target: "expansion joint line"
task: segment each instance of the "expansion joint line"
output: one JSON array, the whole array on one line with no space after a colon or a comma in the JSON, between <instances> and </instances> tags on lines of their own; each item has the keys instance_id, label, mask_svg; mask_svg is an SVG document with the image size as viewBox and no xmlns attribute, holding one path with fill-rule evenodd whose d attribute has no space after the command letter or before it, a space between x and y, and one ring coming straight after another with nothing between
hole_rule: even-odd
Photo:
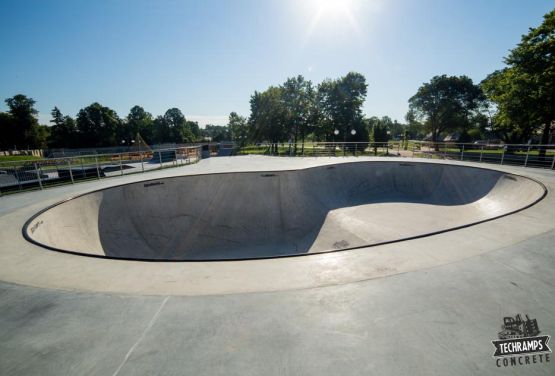
<instances>
[{"instance_id":1,"label":"expansion joint line","mask_svg":"<svg viewBox=\"0 0 555 376\"><path fill-rule=\"evenodd\" d=\"M117 376L121 370L128 360L135 349L140 343L144 338L156 321L160 313L169 299L169 296L166 296L142 333L138 339L131 347L128 351L123 360L116 370L113 374L113 376Z\"/></svg>"}]
</instances>

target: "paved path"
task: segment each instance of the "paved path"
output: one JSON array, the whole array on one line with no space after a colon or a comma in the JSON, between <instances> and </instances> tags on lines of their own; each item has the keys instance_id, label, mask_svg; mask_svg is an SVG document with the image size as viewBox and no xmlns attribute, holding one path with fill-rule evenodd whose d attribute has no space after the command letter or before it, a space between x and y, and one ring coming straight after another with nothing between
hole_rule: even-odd
<instances>
[{"instance_id":1,"label":"paved path","mask_svg":"<svg viewBox=\"0 0 555 376\"><path fill-rule=\"evenodd\" d=\"M6 231L20 228L21 222L39 208L64 197L116 183L107 181L60 188L0 199L0 307L0 375L383 375L490 375L555 375L554 362L497 368L490 340L496 339L503 317L521 313L537 319L542 334L555 334L555 256L554 202L550 193L540 203L522 212L472 227L427 238L368 249L290 259L218 263L170 264L96 260L56 253L19 242L20 234ZM319 164L336 162L332 159L293 161L283 159L223 158L173 171L160 171L160 177L166 174L224 169L260 169L261 163L269 169L282 169L289 163ZM538 178L552 191L555 187L554 173L505 167L501 170Z\"/></svg>"}]
</instances>

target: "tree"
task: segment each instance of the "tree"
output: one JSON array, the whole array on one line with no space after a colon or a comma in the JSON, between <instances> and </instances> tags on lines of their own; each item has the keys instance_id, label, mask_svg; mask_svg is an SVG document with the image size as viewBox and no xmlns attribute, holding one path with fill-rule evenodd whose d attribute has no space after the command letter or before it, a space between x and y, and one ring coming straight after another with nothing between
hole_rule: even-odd
<instances>
[{"instance_id":1,"label":"tree","mask_svg":"<svg viewBox=\"0 0 555 376\"><path fill-rule=\"evenodd\" d=\"M288 78L285 83L281 86L282 92L282 97L287 117L288 127L290 131L294 145L294 152L296 155L297 149L297 142L300 135L304 149L304 140L309 127L313 109L315 96L311 81L304 80L304 76L300 75L293 78Z\"/></svg>"},{"instance_id":2,"label":"tree","mask_svg":"<svg viewBox=\"0 0 555 376\"><path fill-rule=\"evenodd\" d=\"M321 125L325 130L327 140L331 140L334 129L340 130L339 133L344 142L349 141L367 141L367 138L362 133L357 131L355 135L350 132L357 129L362 131L364 128L362 120L362 106L365 100L367 92L367 84L364 76L358 73L350 72L345 76L335 80L325 80L318 86L317 101L321 118Z\"/></svg>"},{"instance_id":3,"label":"tree","mask_svg":"<svg viewBox=\"0 0 555 376\"><path fill-rule=\"evenodd\" d=\"M405 120L407 123L407 136L412 139L420 139L425 136L424 131L424 125L418 121L414 110L409 109L409 110L405 116Z\"/></svg>"},{"instance_id":4,"label":"tree","mask_svg":"<svg viewBox=\"0 0 555 376\"><path fill-rule=\"evenodd\" d=\"M37 125L34 130L34 147L38 149L44 149L48 147L48 139L49 141L51 131L49 126L43 125Z\"/></svg>"},{"instance_id":5,"label":"tree","mask_svg":"<svg viewBox=\"0 0 555 376\"><path fill-rule=\"evenodd\" d=\"M214 142L218 142L227 141L231 140L229 129L227 126L223 126L207 124L201 132L202 136L206 139L207 138Z\"/></svg>"},{"instance_id":6,"label":"tree","mask_svg":"<svg viewBox=\"0 0 555 376\"><path fill-rule=\"evenodd\" d=\"M0 150L7 150L13 148L17 143L15 135L15 129L14 122L12 116L8 113L4 112L0 112Z\"/></svg>"},{"instance_id":7,"label":"tree","mask_svg":"<svg viewBox=\"0 0 555 376\"><path fill-rule=\"evenodd\" d=\"M409 107L413 112L416 118L423 121L426 127L432 136L432 140L436 145L436 150L438 147L437 143L440 135L446 131L455 129L461 126L468 121L471 116L486 106L486 99L480 87L474 85L471 79L466 76L449 76L443 75L433 77L430 82L422 85L414 96L409 99Z\"/></svg>"},{"instance_id":8,"label":"tree","mask_svg":"<svg viewBox=\"0 0 555 376\"><path fill-rule=\"evenodd\" d=\"M130 109L120 135L120 139L128 140L135 139L139 133L145 142L150 143L154 141L153 117L151 113L145 111L143 107L136 105Z\"/></svg>"},{"instance_id":9,"label":"tree","mask_svg":"<svg viewBox=\"0 0 555 376\"><path fill-rule=\"evenodd\" d=\"M497 105L498 112L495 119L504 133L510 137L525 137L537 131L541 133L541 144L548 144L550 131L555 122L555 9L544 16L544 20L541 25L535 28L531 28L527 34L522 36L521 41L510 53L505 60L507 67L491 74L481 83L488 97ZM540 157L545 157L545 148L540 148Z\"/></svg>"},{"instance_id":10,"label":"tree","mask_svg":"<svg viewBox=\"0 0 555 376\"><path fill-rule=\"evenodd\" d=\"M256 141L269 141L271 144L271 153L277 153L277 143L287 141L289 134L287 127L288 121L288 114L282 99L283 89L280 87L272 87L263 92L255 92L250 100L251 114L249 118L250 138Z\"/></svg>"},{"instance_id":11,"label":"tree","mask_svg":"<svg viewBox=\"0 0 555 376\"><path fill-rule=\"evenodd\" d=\"M167 110L164 116L165 121L167 122L171 130L172 134L172 141L176 143L185 143L192 142L196 139L184 116L180 110L176 108L172 108Z\"/></svg>"},{"instance_id":12,"label":"tree","mask_svg":"<svg viewBox=\"0 0 555 376\"><path fill-rule=\"evenodd\" d=\"M495 104L497 110L493 117L493 128L503 139L506 143L523 143L530 139L537 128L537 120L534 116L530 116L529 109L535 106L533 97L529 95L528 88L530 84L528 78L523 76L518 76L516 71L511 69L505 68L489 75L481 84L481 86L489 99Z\"/></svg>"},{"instance_id":13,"label":"tree","mask_svg":"<svg viewBox=\"0 0 555 376\"><path fill-rule=\"evenodd\" d=\"M404 134L406 129L406 125L398 122L397 120L391 122L389 128L391 136L395 138L396 139L400 139L402 138Z\"/></svg>"},{"instance_id":14,"label":"tree","mask_svg":"<svg viewBox=\"0 0 555 376\"><path fill-rule=\"evenodd\" d=\"M48 142L50 147L59 148L70 148L75 146L77 139L76 140L77 132L75 122L70 116L64 116L58 108L55 106L51 113L52 119L51 121L52 125L50 129L50 134Z\"/></svg>"},{"instance_id":15,"label":"tree","mask_svg":"<svg viewBox=\"0 0 555 376\"><path fill-rule=\"evenodd\" d=\"M188 128L193 136L191 140L187 142L192 142L199 141L202 137L202 133L199 126L198 122L194 121L186 120L186 124L185 122L186 128Z\"/></svg>"},{"instance_id":16,"label":"tree","mask_svg":"<svg viewBox=\"0 0 555 376\"><path fill-rule=\"evenodd\" d=\"M369 130L369 139L374 149L374 154L377 155L377 150L380 145L389 141L390 128L393 123L389 117L385 116L380 119L380 118L374 116L367 120L367 126Z\"/></svg>"},{"instance_id":17,"label":"tree","mask_svg":"<svg viewBox=\"0 0 555 376\"><path fill-rule=\"evenodd\" d=\"M247 119L244 117L239 115L235 112L231 112L228 119L228 127L230 134L231 140L237 143L242 147L246 144L249 130L248 131Z\"/></svg>"},{"instance_id":18,"label":"tree","mask_svg":"<svg viewBox=\"0 0 555 376\"><path fill-rule=\"evenodd\" d=\"M117 136L119 133L122 122L115 111L96 102L79 111L76 120L76 125L78 133L79 144L83 147L97 147L114 146L119 144Z\"/></svg>"},{"instance_id":19,"label":"tree","mask_svg":"<svg viewBox=\"0 0 555 376\"><path fill-rule=\"evenodd\" d=\"M18 147L23 148L27 147L34 148L40 147L44 142L44 132L40 128L36 116L38 112L34 107L36 102L32 99L22 94L18 94L10 98L6 98L5 102L9 109L8 113L11 119L9 120L4 116L3 132L2 137L6 139L5 143L10 147Z\"/></svg>"},{"instance_id":20,"label":"tree","mask_svg":"<svg viewBox=\"0 0 555 376\"><path fill-rule=\"evenodd\" d=\"M197 124L199 123L187 121L185 117L178 108L172 108L167 110L163 116L158 116L154 122L154 127L155 139L160 143L170 142L177 143L188 143L196 141L200 138L200 130Z\"/></svg>"},{"instance_id":21,"label":"tree","mask_svg":"<svg viewBox=\"0 0 555 376\"><path fill-rule=\"evenodd\" d=\"M172 139L172 131L169 124L166 120L164 116L157 116L153 122L153 126L154 142L161 144L166 142L170 142Z\"/></svg>"}]
</instances>

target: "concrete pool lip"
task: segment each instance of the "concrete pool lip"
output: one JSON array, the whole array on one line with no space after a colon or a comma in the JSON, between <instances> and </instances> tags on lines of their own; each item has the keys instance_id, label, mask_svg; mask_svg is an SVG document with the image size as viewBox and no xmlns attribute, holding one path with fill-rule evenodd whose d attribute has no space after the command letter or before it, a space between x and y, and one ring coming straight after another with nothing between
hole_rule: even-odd
<instances>
[{"instance_id":1,"label":"concrete pool lip","mask_svg":"<svg viewBox=\"0 0 555 376\"><path fill-rule=\"evenodd\" d=\"M547 189L544 184L536 179L513 173L501 172L497 170L480 166L469 166L465 164L436 163L424 160L413 161L385 160L368 160L338 163L331 165L321 165L302 168L283 170L273 170L222 172L180 175L161 178L147 179L112 186L87 192L66 198L39 211L26 221L22 229L23 238L33 244L49 250L79 256L116 260L148 262L213 262L259 260L294 257L349 251L369 248L428 237L473 226L514 214L531 207L541 201L547 194ZM365 167L369 165L376 167L384 163L393 167L406 166L424 166L428 169L441 168L441 180L445 180L443 175L448 168L460 169L455 175L467 170L472 171L483 171L487 173L500 173L497 181L485 195L489 195L496 187L500 180L507 178L516 182L519 179L536 183L541 190L528 202L507 211L488 217L449 227L408 236L351 246L344 246L310 252L303 252L272 254L266 254L262 256L242 256L186 258L182 259L172 258L157 258L125 256L113 256L109 254L96 253L85 250L74 250L58 247L36 239L31 235L43 222L40 218L46 213L66 203L109 190L122 189L135 185L142 185L146 188L155 185L163 185L165 181L172 179L183 179L213 177L224 177L239 174L246 174L246 178L252 178L252 176L275 177L287 173L302 173L314 169L325 169L324 171L336 166L344 167ZM468 205L468 203L450 203L449 205ZM454 200L461 200L460 196ZM400 200L401 204L406 202Z\"/></svg>"},{"instance_id":2,"label":"concrete pool lip","mask_svg":"<svg viewBox=\"0 0 555 376\"><path fill-rule=\"evenodd\" d=\"M49 252L26 241L21 234L21 227L28 218L43 208L66 198L97 189L145 179L130 176L107 181L85 183L16 196L2 198L3 206L0 221L0 280L13 283L45 288L78 291L149 295L209 295L292 290L349 283L441 266L513 245L555 229L552 209L555 204L555 198L549 194L537 204L515 214L467 228L420 239L363 249L303 257L233 262L161 263L115 260L77 256L55 252ZM310 158L232 157L207 160L195 165L152 173L153 180L164 177L198 173L210 173L228 171L281 170L285 167L293 169L363 160L373 161L380 160L403 162L417 162L423 160L402 158ZM555 172L506 166L488 166L489 169L518 174L541 181L549 191L555 189ZM465 162L447 162L453 164L480 167L485 165ZM429 163L446 163L443 161L432 161Z\"/></svg>"}]
</instances>

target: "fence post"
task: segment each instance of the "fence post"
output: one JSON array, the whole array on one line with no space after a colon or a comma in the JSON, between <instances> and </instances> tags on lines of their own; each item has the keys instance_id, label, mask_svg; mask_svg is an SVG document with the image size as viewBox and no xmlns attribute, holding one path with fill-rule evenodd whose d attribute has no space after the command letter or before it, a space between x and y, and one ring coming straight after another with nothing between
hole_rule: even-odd
<instances>
[{"instance_id":1,"label":"fence post","mask_svg":"<svg viewBox=\"0 0 555 376\"><path fill-rule=\"evenodd\" d=\"M482 162L483 154L483 150L484 146L482 144L481 149L481 150L479 162Z\"/></svg>"},{"instance_id":2,"label":"fence post","mask_svg":"<svg viewBox=\"0 0 555 376\"><path fill-rule=\"evenodd\" d=\"M71 159L69 159L67 160L69 173L71 180L72 184L74 184L74 180L72 170L71 163Z\"/></svg>"},{"instance_id":3,"label":"fence post","mask_svg":"<svg viewBox=\"0 0 555 376\"><path fill-rule=\"evenodd\" d=\"M502 153L501 162L500 164L503 165L504 161L505 151L505 147L504 145Z\"/></svg>"},{"instance_id":4,"label":"fence post","mask_svg":"<svg viewBox=\"0 0 555 376\"><path fill-rule=\"evenodd\" d=\"M18 182L18 189L21 190L22 190L21 181L17 166L13 168L15 169L14 170L16 178Z\"/></svg>"},{"instance_id":5,"label":"fence post","mask_svg":"<svg viewBox=\"0 0 555 376\"><path fill-rule=\"evenodd\" d=\"M357 155L357 145L359 144L355 143L355 149L354 154L356 158Z\"/></svg>"},{"instance_id":6,"label":"fence post","mask_svg":"<svg viewBox=\"0 0 555 376\"><path fill-rule=\"evenodd\" d=\"M35 161L34 165L36 174L40 187L41 191L43 188L43 187L40 175L37 164Z\"/></svg>"},{"instance_id":7,"label":"fence post","mask_svg":"<svg viewBox=\"0 0 555 376\"><path fill-rule=\"evenodd\" d=\"M162 164L162 155L161 150L158 150L159 156L160 169L162 169L163 165Z\"/></svg>"},{"instance_id":8,"label":"fence post","mask_svg":"<svg viewBox=\"0 0 555 376\"><path fill-rule=\"evenodd\" d=\"M460 160L462 161L464 160L464 156L465 144L462 144L462 147Z\"/></svg>"},{"instance_id":9,"label":"fence post","mask_svg":"<svg viewBox=\"0 0 555 376\"><path fill-rule=\"evenodd\" d=\"M141 164L142 173L144 173L144 163L143 154L141 150L140 152Z\"/></svg>"},{"instance_id":10,"label":"fence post","mask_svg":"<svg viewBox=\"0 0 555 376\"><path fill-rule=\"evenodd\" d=\"M120 153L119 156L120 172L121 175L123 175L122 157L122 153Z\"/></svg>"},{"instance_id":11,"label":"fence post","mask_svg":"<svg viewBox=\"0 0 555 376\"><path fill-rule=\"evenodd\" d=\"M100 172L98 162L98 158L96 154L95 157L95 162L97 174L98 179L100 180Z\"/></svg>"},{"instance_id":12,"label":"fence post","mask_svg":"<svg viewBox=\"0 0 555 376\"><path fill-rule=\"evenodd\" d=\"M553 160L551 165L551 169L552 171L555 167L555 155L554 153Z\"/></svg>"},{"instance_id":13,"label":"fence post","mask_svg":"<svg viewBox=\"0 0 555 376\"><path fill-rule=\"evenodd\" d=\"M524 167L528 167L527 166L529 155L530 150L531 146L529 145L528 147L526 156L525 161Z\"/></svg>"}]
</instances>

